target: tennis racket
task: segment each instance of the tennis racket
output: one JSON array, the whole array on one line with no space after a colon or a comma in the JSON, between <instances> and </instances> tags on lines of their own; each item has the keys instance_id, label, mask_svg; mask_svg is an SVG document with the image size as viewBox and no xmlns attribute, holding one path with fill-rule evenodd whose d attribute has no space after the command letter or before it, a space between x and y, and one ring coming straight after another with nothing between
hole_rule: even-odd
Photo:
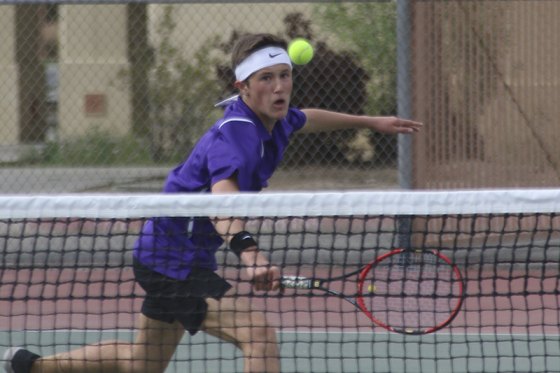
<instances>
[{"instance_id":1,"label":"tennis racket","mask_svg":"<svg viewBox=\"0 0 560 373\"><path fill-rule=\"evenodd\" d=\"M348 301L360 310L375 324L392 332L416 335L432 333L450 324L460 311L464 297L464 281L460 270L450 259L437 250L395 249L381 255L371 262L358 270L336 277L322 279L298 276L282 276L280 285L286 289L297 289L320 290ZM333 290L331 285L335 280L355 286L355 293L346 296L342 291Z\"/></svg>"}]
</instances>

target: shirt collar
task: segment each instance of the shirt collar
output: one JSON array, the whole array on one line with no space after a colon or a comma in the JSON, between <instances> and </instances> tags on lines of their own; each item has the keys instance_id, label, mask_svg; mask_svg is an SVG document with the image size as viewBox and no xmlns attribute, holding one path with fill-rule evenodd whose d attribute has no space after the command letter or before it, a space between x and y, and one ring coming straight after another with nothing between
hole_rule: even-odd
<instances>
[{"instance_id":1,"label":"shirt collar","mask_svg":"<svg viewBox=\"0 0 560 373\"><path fill-rule=\"evenodd\" d=\"M262 140L269 140L272 136L265 127L263 123L247 104L239 97L237 100L227 107L225 113L224 117L244 115L254 123L258 130L259 136Z\"/></svg>"}]
</instances>

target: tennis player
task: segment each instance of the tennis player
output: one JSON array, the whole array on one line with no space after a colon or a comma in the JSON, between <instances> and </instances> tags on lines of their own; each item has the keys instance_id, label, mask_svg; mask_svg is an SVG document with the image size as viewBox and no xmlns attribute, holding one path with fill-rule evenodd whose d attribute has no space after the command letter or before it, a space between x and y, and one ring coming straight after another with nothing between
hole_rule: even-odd
<instances>
[{"instance_id":1,"label":"tennis player","mask_svg":"<svg viewBox=\"0 0 560 373\"><path fill-rule=\"evenodd\" d=\"M4 358L6 371L11 373L90 372L164 372L186 330L193 335L201 330L236 345L244 355L244 372L280 372L280 362L275 330L269 326L263 313L252 310L250 300L236 295L231 285L215 273L217 267L215 253L224 241L232 252L239 257L256 291L274 291L279 289L280 270L260 252L255 238L245 230L243 220L232 219L187 218L158 218L147 221L134 248L134 272L136 280L146 292L138 322L136 338L133 343L109 341L50 356L41 357L25 349L16 347L7 350ZM413 133L421 129L422 123L391 117L356 116L315 109L300 110L290 106L292 87L292 66L284 40L270 34L250 34L240 38L231 54L239 98L225 109L224 116L213 125L199 141L186 161L170 171L164 186L164 193L232 193L261 191L280 162L292 135L298 133L354 128L366 128L388 134Z\"/></svg>"}]
</instances>

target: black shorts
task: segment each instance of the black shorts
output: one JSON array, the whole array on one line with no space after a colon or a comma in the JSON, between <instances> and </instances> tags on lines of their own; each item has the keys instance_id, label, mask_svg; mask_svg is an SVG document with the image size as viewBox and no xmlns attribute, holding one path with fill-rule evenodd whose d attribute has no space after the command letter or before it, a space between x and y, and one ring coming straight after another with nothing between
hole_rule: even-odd
<instances>
[{"instance_id":1,"label":"black shorts","mask_svg":"<svg viewBox=\"0 0 560 373\"><path fill-rule=\"evenodd\" d=\"M194 268L186 280L178 280L165 276L146 267L134 259L134 271L135 279L146 293L141 312L147 317L169 323L179 321L188 332L192 335L198 331L206 316L208 306L205 299L210 297L219 300L231 288L230 284L211 270L202 268Z\"/></svg>"}]
</instances>

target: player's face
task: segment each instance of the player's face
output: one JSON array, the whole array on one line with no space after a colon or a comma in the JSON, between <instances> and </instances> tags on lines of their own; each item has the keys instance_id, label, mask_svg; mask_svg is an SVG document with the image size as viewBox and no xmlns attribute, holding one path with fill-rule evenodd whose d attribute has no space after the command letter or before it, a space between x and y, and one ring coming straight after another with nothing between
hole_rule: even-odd
<instances>
[{"instance_id":1,"label":"player's face","mask_svg":"<svg viewBox=\"0 0 560 373\"><path fill-rule=\"evenodd\" d=\"M245 103L252 109L270 131L275 123L286 116L288 111L293 86L292 79L292 73L290 67L284 64L279 64L256 71L243 86L241 90Z\"/></svg>"}]
</instances>

